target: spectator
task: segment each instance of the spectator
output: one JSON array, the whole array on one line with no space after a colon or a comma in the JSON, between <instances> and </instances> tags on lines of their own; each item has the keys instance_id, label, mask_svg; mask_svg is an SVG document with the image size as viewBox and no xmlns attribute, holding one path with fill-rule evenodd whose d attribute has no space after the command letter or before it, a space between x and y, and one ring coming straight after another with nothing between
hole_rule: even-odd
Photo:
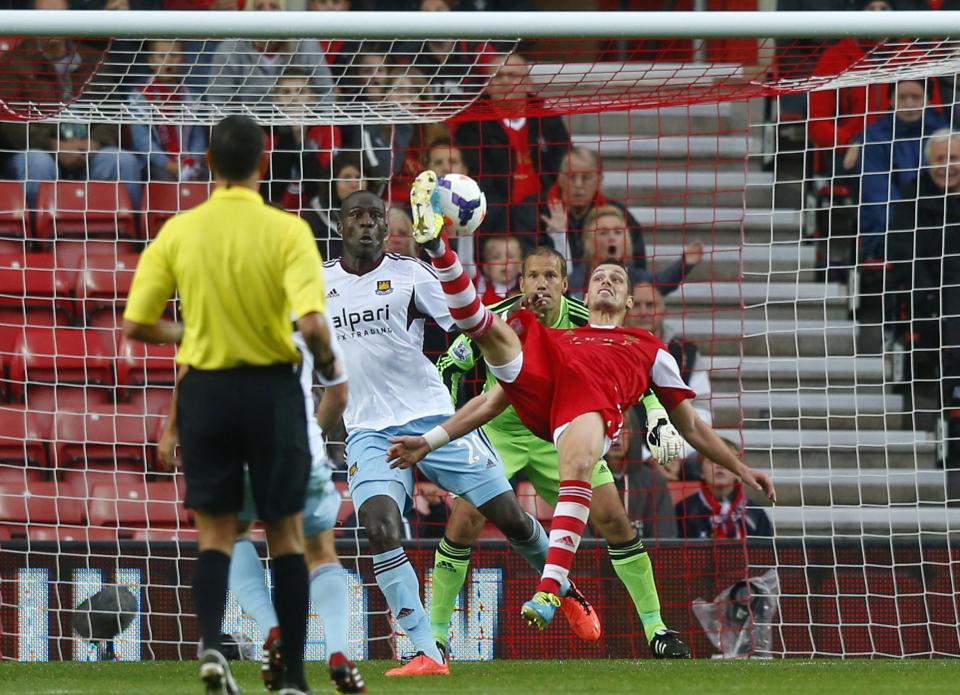
<instances>
[{"instance_id":1,"label":"spectator","mask_svg":"<svg viewBox=\"0 0 960 695\"><path fill-rule=\"evenodd\" d=\"M448 133L429 141L429 145L422 151L422 161L413 167L417 170L413 175L424 169L432 169L440 177L451 173L467 175L470 173L465 164L460 146L451 140ZM450 230L455 250L465 267L476 265L476 260L478 256L476 247L477 241L474 234L456 237L456 231Z\"/></svg>"},{"instance_id":2,"label":"spectator","mask_svg":"<svg viewBox=\"0 0 960 695\"><path fill-rule=\"evenodd\" d=\"M860 250L862 259L883 259L884 235L888 225L888 209L892 201L903 200L914 195L921 162L921 143L924 136L928 137L946 125L946 120L937 109L925 108L928 90L923 81L905 80L890 86L894 104L892 113L884 114L867 127L862 138L863 149L851 147L844 161L845 169L854 169L858 157L861 161Z\"/></svg>"},{"instance_id":3,"label":"spectator","mask_svg":"<svg viewBox=\"0 0 960 695\"><path fill-rule=\"evenodd\" d=\"M464 84L470 77L471 71L475 69L482 54L478 47L467 41L445 40L435 40L420 42L408 42L402 49L405 54L412 56L411 64L425 75L437 97L462 93ZM419 9L423 12L450 11L459 9L457 0L420 0Z\"/></svg>"},{"instance_id":4,"label":"spectator","mask_svg":"<svg viewBox=\"0 0 960 695\"><path fill-rule=\"evenodd\" d=\"M31 128L29 148L11 154L8 165L13 179L25 182L26 200L30 208L35 208L41 181L54 181L59 179L76 180L123 181L134 209L139 209L142 189L140 160L133 154L118 149L117 128L104 124L96 126L91 130L87 124L63 123L46 128Z\"/></svg>"},{"instance_id":5,"label":"spectator","mask_svg":"<svg viewBox=\"0 0 960 695\"><path fill-rule=\"evenodd\" d=\"M896 326L896 331L913 349L913 377L928 375L940 381L942 405L954 412L960 408L960 287L957 283L960 276L960 136L944 129L932 135L925 145L926 168L919 175L916 201L897 203L893 208L893 221L887 236L888 279L892 293L892 319L906 319L906 325Z\"/></svg>"},{"instance_id":6,"label":"spectator","mask_svg":"<svg viewBox=\"0 0 960 695\"><path fill-rule=\"evenodd\" d=\"M517 292L519 288L519 280L522 268L523 251L516 237L494 236L486 239L483 245L482 261L475 279L476 288L482 302L487 305L496 303Z\"/></svg>"},{"instance_id":7,"label":"spectator","mask_svg":"<svg viewBox=\"0 0 960 695\"><path fill-rule=\"evenodd\" d=\"M293 125L274 126L268 130L267 149L270 153L270 174L261 184L261 192L268 201L288 211L299 211L317 195L321 181L329 170L334 153L340 148L341 134L337 125L319 125L309 126L298 123ZM274 103L283 114L295 120L308 120L307 107L315 98L308 73L296 68L288 68L279 78L273 96Z\"/></svg>"},{"instance_id":8,"label":"spectator","mask_svg":"<svg viewBox=\"0 0 960 695\"><path fill-rule=\"evenodd\" d=\"M221 41L213 57L210 83L205 94L205 99L224 102L261 103L267 101L273 92L281 74L289 67L297 67L309 74L316 101L322 103L332 103L334 96L334 85L331 73L320 45L316 40L308 39L270 41L254 41L243 39ZM279 11L285 8L284 0L248 0L247 9L254 11Z\"/></svg>"},{"instance_id":9,"label":"spectator","mask_svg":"<svg viewBox=\"0 0 960 695\"><path fill-rule=\"evenodd\" d=\"M386 252L416 258L416 245L412 233L412 221L409 214L403 209L394 207L389 209L387 213L388 223L388 234L385 247Z\"/></svg>"},{"instance_id":10,"label":"spectator","mask_svg":"<svg viewBox=\"0 0 960 695\"><path fill-rule=\"evenodd\" d=\"M672 499L666 480L653 463L645 458L642 437L635 437L633 432L639 432L640 428L636 411L632 409L626 417L619 437L613 442L604 458L612 473L618 490L622 496L626 513L632 524L644 539L677 538L677 526Z\"/></svg>"},{"instance_id":11,"label":"spectator","mask_svg":"<svg viewBox=\"0 0 960 695\"><path fill-rule=\"evenodd\" d=\"M698 492L680 501L675 508L679 534L682 538L725 539L737 539L749 536L773 537L773 528L765 511L749 502L744 492L742 482L720 465L704 457L701 462L701 485ZM728 440L723 440L738 457L742 456L741 449Z\"/></svg>"},{"instance_id":12,"label":"spectator","mask_svg":"<svg viewBox=\"0 0 960 695\"><path fill-rule=\"evenodd\" d=\"M360 42L343 40L320 40L320 46L325 56L333 77L338 80L343 74L352 56L356 53L360 46ZM310 11L342 12L351 10L351 0L307 0L306 9Z\"/></svg>"},{"instance_id":13,"label":"spectator","mask_svg":"<svg viewBox=\"0 0 960 695\"><path fill-rule=\"evenodd\" d=\"M513 232L518 233L540 233L540 239L565 254L571 267L584 257L583 231L588 217L594 209L612 206L619 209L630 234L631 256L627 264L637 270L646 269L646 252L641 225L623 205L606 197L602 190L603 177L602 163L594 150L582 147L572 147L561 161L558 179L547 192L542 204L519 205L513 212ZM702 258L702 243L694 242L686 247L682 258L658 275L658 284L665 295L671 293Z\"/></svg>"},{"instance_id":14,"label":"spectator","mask_svg":"<svg viewBox=\"0 0 960 695\"><path fill-rule=\"evenodd\" d=\"M832 174L835 157L842 157L846 149L864 130L866 125L889 110L890 102L887 84L873 83L868 86L845 87L837 90L822 90L812 92L809 97L809 119L808 130L810 141L814 147L828 149L823 155L827 160L819 164L817 172ZM821 76L838 75L865 57L867 53L878 45L874 39L843 38L824 50L814 70L814 75ZM888 11L893 9L892 0L865 0L859 4L864 11Z\"/></svg>"},{"instance_id":15,"label":"spectator","mask_svg":"<svg viewBox=\"0 0 960 695\"><path fill-rule=\"evenodd\" d=\"M13 39L7 48L3 63L4 76L2 87L4 101L18 113L33 119L54 115L60 111L60 105L74 100L94 76L105 55L108 43L104 41L74 40L60 37ZM65 11L71 9L67 0L33 0L32 9Z\"/></svg>"},{"instance_id":16,"label":"spectator","mask_svg":"<svg viewBox=\"0 0 960 695\"><path fill-rule=\"evenodd\" d=\"M456 136L462 147L468 169L484 191L488 199L489 214L486 226L492 233L513 233L509 207L530 198L537 200L553 185L563 156L571 146L570 136L561 118L553 116L525 116L529 100L526 83L527 63L519 53L502 56L487 69L495 71L482 98L486 108L498 113L499 119L465 122L457 128ZM531 240L525 240L527 246L532 246Z\"/></svg>"},{"instance_id":17,"label":"spectator","mask_svg":"<svg viewBox=\"0 0 960 695\"><path fill-rule=\"evenodd\" d=\"M176 40L153 40L148 42L149 51L148 56L152 77L130 97L130 108L134 118L141 122L129 125L134 152L138 154L150 180L188 181L208 178L204 158L207 146L207 131L205 127L190 124L176 125L171 124L183 107L194 101L195 97L182 82L183 72L183 44ZM150 126L151 115L171 115L170 121L157 121Z\"/></svg>"},{"instance_id":18,"label":"spectator","mask_svg":"<svg viewBox=\"0 0 960 695\"><path fill-rule=\"evenodd\" d=\"M704 366L696 343L684 339L672 324L665 322L665 307L662 295L654 285L649 275L644 273L634 285L633 296L634 302L626 317L625 326L648 330L666 344L668 350L677 362L683 381L697 394L693 405L700 419L712 425L712 412L710 408L712 389L709 372ZM693 481L699 478L699 461L694 458L698 455L691 445L685 443L683 460L679 458L662 467L660 472L670 481ZM643 459L650 455L644 450ZM642 441L638 444L643 447Z\"/></svg>"},{"instance_id":19,"label":"spectator","mask_svg":"<svg viewBox=\"0 0 960 695\"><path fill-rule=\"evenodd\" d=\"M592 208L584 222L584 228L580 235L581 257L574 259L570 276L570 292L579 298L586 286L588 275L596 265L610 258L617 259L625 265L634 283L651 276L646 270L646 260L642 251L633 247L633 236L628 233L628 222L624 209L613 204ZM700 241L691 243L684 251L683 258L670 266L658 279L656 283L663 293L673 290L682 279L685 271L697 264L702 257L703 245Z\"/></svg>"},{"instance_id":20,"label":"spectator","mask_svg":"<svg viewBox=\"0 0 960 695\"><path fill-rule=\"evenodd\" d=\"M339 257L342 246L338 229L339 221L339 210L342 202L351 192L367 188L362 172L363 166L361 156L356 151L344 150L335 156L332 163L332 178L321 182L318 194L312 198L303 216L310 225L314 235L320 246L321 253L325 259Z\"/></svg>"}]
</instances>

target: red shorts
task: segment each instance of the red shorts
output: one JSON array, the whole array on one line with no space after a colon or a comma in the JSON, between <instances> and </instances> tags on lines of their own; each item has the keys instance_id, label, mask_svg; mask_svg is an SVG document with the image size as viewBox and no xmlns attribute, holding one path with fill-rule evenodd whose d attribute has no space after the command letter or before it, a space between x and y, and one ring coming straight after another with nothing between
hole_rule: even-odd
<instances>
[{"instance_id":1,"label":"red shorts","mask_svg":"<svg viewBox=\"0 0 960 695\"><path fill-rule=\"evenodd\" d=\"M543 327L532 312L522 310L510 318L509 325L517 332L523 346L523 360L519 374L513 382L498 381L523 424L540 438L555 443L556 432L582 414L598 412L603 419L606 436L612 441L618 436L623 424L622 410L614 395L605 393L594 383L589 374L584 374L568 365L553 339L550 330Z\"/></svg>"}]
</instances>

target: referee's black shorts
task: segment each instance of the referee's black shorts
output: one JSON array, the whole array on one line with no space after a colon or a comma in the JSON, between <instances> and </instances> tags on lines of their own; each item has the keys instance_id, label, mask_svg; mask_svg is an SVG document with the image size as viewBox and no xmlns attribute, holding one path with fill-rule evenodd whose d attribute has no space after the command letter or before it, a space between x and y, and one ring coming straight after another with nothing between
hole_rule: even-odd
<instances>
[{"instance_id":1,"label":"referee's black shorts","mask_svg":"<svg viewBox=\"0 0 960 695\"><path fill-rule=\"evenodd\" d=\"M180 382L177 405L180 443L186 484L186 507L212 514L236 513L242 509L244 494L244 463L248 464L252 491L259 519L269 522L303 511L311 466L304 397L295 364L205 371L190 369Z\"/></svg>"}]
</instances>

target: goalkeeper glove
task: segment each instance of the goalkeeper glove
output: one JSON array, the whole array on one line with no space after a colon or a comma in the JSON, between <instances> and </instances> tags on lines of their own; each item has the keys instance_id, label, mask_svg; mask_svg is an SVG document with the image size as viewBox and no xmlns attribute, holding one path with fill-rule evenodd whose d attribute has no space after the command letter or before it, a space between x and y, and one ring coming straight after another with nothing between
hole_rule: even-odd
<instances>
[{"instance_id":1,"label":"goalkeeper glove","mask_svg":"<svg viewBox=\"0 0 960 695\"><path fill-rule=\"evenodd\" d=\"M669 420L666 411L661 409L652 409L647 412L647 428L646 443L653 457L659 465L664 466L673 460L681 456L683 452L684 441L676 429Z\"/></svg>"}]
</instances>

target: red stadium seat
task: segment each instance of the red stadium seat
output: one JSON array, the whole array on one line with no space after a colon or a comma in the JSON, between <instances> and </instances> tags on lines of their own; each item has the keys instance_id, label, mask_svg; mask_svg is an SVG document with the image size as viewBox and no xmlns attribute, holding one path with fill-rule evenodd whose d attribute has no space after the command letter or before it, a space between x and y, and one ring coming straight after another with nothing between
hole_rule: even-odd
<instances>
[{"instance_id":1,"label":"red stadium seat","mask_svg":"<svg viewBox=\"0 0 960 695\"><path fill-rule=\"evenodd\" d=\"M146 415L165 416L169 411L174 389L170 387L157 387L153 388L138 386L125 389L124 394L127 399L124 403L125 409L131 412L137 412Z\"/></svg>"},{"instance_id":2,"label":"red stadium seat","mask_svg":"<svg viewBox=\"0 0 960 695\"><path fill-rule=\"evenodd\" d=\"M34 525L25 526L14 532L14 537L24 536L33 542L76 542L80 543L101 542L117 542L122 536L116 528L105 528L93 526L80 526L58 525L54 526Z\"/></svg>"},{"instance_id":3,"label":"red stadium seat","mask_svg":"<svg viewBox=\"0 0 960 695\"><path fill-rule=\"evenodd\" d=\"M141 529L135 530L132 536L133 540L142 541L181 542L197 542L198 538L198 533L196 529L192 528L152 528L148 529Z\"/></svg>"},{"instance_id":4,"label":"red stadium seat","mask_svg":"<svg viewBox=\"0 0 960 695\"><path fill-rule=\"evenodd\" d=\"M173 385L176 380L177 367L174 360L176 351L174 345L150 345L137 341L131 341L121 335L117 349L117 386L138 385Z\"/></svg>"},{"instance_id":5,"label":"red stadium seat","mask_svg":"<svg viewBox=\"0 0 960 695\"><path fill-rule=\"evenodd\" d=\"M69 524L79 525L85 518L84 504L78 499L64 493L56 482L32 482L27 485L10 484L0 485L0 522L15 523Z\"/></svg>"},{"instance_id":6,"label":"red stadium seat","mask_svg":"<svg viewBox=\"0 0 960 695\"><path fill-rule=\"evenodd\" d=\"M104 310L116 313L123 307L139 257L134 254L104 254L87 257L84 269L77 274L74 293L80 305L78 314L89 317L97 311Z\"/></svg>"},{"instance_id":7,"label":"red stadium seat","mask_svg":"<svg viewBox=\"0 0 960 695\"><path fill-rule=\"evenodd\" d=\"M130 484L117 488L106 486L94 488L92 496L88 501L88 514L91 525L102 526L165 527L175 527L182 522L187 523L187 514L180 501L176 485L172 482L156 482L152 483Z\"/></svg>"},{"instance_id":8,"label":"red stadium seat","mask_svg":"<svg viewBox=\"0 0 960 695\"><path fill-rule=\"evenodd\" d=\"M109 353L97 332L70 328L29 328L15 340L9 362L10 390L15 396L19 396L27 382L100 384L107 385L113 383L113 371Z\"/></svg>"},{"instance_id":9,"label":"red stadium seat","mask_svg":"<svg viewBox=\"0 0 960 695\"><path fill-rule=\"evenodd\" d=\"M132 485L141 485L147 482L147 475L142 464L124 462L110 463L103 467L93 467L69 469L62 473L61 490L67 490L70 495L83 499L91 498L94 488L111 488L116 491ZM96 461L88 463L96 465Z\"/></svg>"},{"instance_id":10,"label":"red stadium seat","mask_svg":"<svg viewBox=\"0 0 960 695\"><path fill-rule=\"evenodd\" d=\"M41 182L37 200L36 235L39 239L83 238L104 237L111 239L122 238L134 238L136 231L134 213L125 186L117 182L93 181Z\"/></svg>"},{"instance_id":11,"label":"red stadium seat","mask_svg":"<svg viewBox=\"0 0 960 695\"><path fill-rule=\"evenodd\" d=\"M16 466L4 464L0 464L0 485L24 485L28 486L35 482L45 482L49 478L47 470L35 467Z\"/></svg>"},{"instance_id":12,"label":"red stadium seat","mask_svg":"<svg viewBox=\"0 0 960 695\"><path fill-rule=\"evenodd\" d=\"M51 422L54 414L60 412L83 413L101 409L106 405L113 402L113 389L105 387L74 385L51 386L47 384L29 385L24 399L29 410Z\"/></svg>"},{"instance_id":13,"label":"red stadium seat","mask_svg":"<svg viewBox=\"0 0 960 695\"><path fill-rule=\"evenodd\" d=\"M52 433L54 461L55 467L76 466L81 462L92 463L111 463L119 461L137 463L145 470L154 453L149 445L156 428L155 421L138 413L126 411L123 407L114 410L110 405L84 414L76 413L59 413L55 415Z\"/></svg>"},{"instance_id":14,"label":"red stadium seat","mask_svg":"<svg viewBox=\"0 0 960 695\"><path fill-rule=\"evenodd\" d=\"M46 466L48 462L45 443L49 438L49 425L44 429L43 418L19 406L2 406L0 410L0 463L16 463L20 465Z\"/></svg>"},{"instance_id":15,"label":"red stadium seat","mask_svg":"<svg viewBox=\"0 0 960 695\"><path fill-rule=\"evenodd\" d=\"M155 237L164 222L177 213L190 209L207 200L211 190L211 184L202 182L173 183L169 182L150 182L145 188L143 199L142 216L143 235L147 240Z\"/></svg>"},{"instance_id":16,"label":"red stadium seat","mask_svg":"<svg viewBox=\"0 0 960 695\"><path fill-rule=\"evenodd\" d=\"M7 526L3 525L0 525L0 541L5 541L11 539L11 533Z\"/></svg>"},{"instance_id":17,"label":"red stadium seat","mask_svg":"<svg viewBox=\"0 0 960 695\"><path fill-rule=\"evenodd\" d=\"M71 279L68 272L57 268L54 255L50 253L15 253L0 255L0 308L15 308L25 312L34 309L50 311L59 311L68 314L71 308Z\"/></svg>"},{"instance_id":18,"label":"red stadium seat","mask_svg":"<svg viewBox=\"0 0 960 695\"><path fill-rule=\"evenodd\" d=\"M28 236L27 232L29 224L29 218L25 208L25 191L22 182L0 181L0 237L16 239L22 239Z\"/></svg>"}]
</instances>

